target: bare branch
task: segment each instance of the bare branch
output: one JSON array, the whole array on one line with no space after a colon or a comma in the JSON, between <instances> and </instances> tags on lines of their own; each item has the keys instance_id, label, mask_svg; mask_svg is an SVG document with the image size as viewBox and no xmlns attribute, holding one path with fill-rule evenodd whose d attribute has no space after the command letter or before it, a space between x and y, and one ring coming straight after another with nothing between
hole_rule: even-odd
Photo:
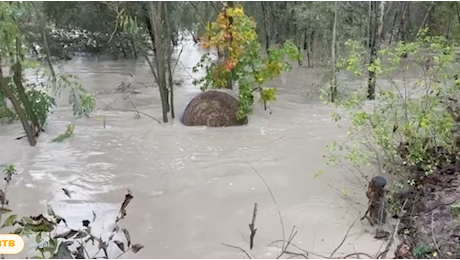
<instances>
[{"instance_id":1,"label":"bare branch","mask_svg":"<svg viewBox=\"0 0 460 260\"><path fill-rule=\"evenodd\" d=\"M103 101L99 99L97 99L101 102L109 109L111 110L118 111L135 112L146 116L156 121L161 124L161 121L153 117L152 116L141 111L129 109L124 109L114 108L110 106Z\"/></svg>"},{"instance_id":2,"label":"bare branch","mask_svg":"<svg viewBox=\"0 0 460 260\"><path fill-rule=\"evenodd\" d=\"M173 75L176 69L176 67L179 61L184 48L183 44L176 60L172 73Z\"/></svg>"},{"instance_id":3,"label":"bare branch","mask_svg":"<svg viewBox=\"0 0 460 260\"><path fill-rule=\"evenodd\" d=\"M276 200L269 186L261 174L250 164L249 164L251 167L257 174L262 180L267 188L277 208L278 208ZM285 233L284 223L282 219L281 212L278 210L279 217L281 226L282 228L283 243L283 247L284 249Z\"/></svg>"},{"instance_id":4,"label":"bare branch","mask_svg":"<svg viewBox=\"0 0 460 260\"><path fill-rule=\"evenodd\" d=\"M359 215L349 227L346 233L341 242L337 247L331 254L331 255L328 257L332 259L334 254L337 252L344 243L346 240L351 229L354 226L355 222L359 219Z\"/></svg>"},{"instance_id":5,"label":"bare branch","mask_svg":"<svg viewBox=\"0 0 460 260\"><path fill-rule=\"evenodd\" d=\"M354 252L356 253L352 253L345 256L342 258L347 259L349 257L353 256L357 256L359 257L361 255L365 256L369 259L373 259L374 258L370 255L366 253L362 253Z\"/></svg>"},{"instance_id":6,"label":"bare branch","mask_svg":"<svg viewBox=\"0 0 460 260\"><path fill-rule=\"evenodd\" d=\"M233 248L238 249L246 254L246 255L250 260L251 258L251 257L247 251L240 247L226 244L222 243L221 243L222 245Z\"/></svg>"}]
</instances>

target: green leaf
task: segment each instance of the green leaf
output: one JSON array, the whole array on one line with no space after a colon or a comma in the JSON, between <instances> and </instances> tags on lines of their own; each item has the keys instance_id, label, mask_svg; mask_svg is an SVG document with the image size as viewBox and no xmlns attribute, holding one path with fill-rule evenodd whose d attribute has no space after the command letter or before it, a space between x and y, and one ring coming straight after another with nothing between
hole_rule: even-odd
<instances>
[{"instance_id":1,"label":"green leaf","mask_svg":"<svg viewBox=\"0 0 460 260\"><path fill-rule=\"evenodd\" d=\"M71 241L60 242L56 256L57 259L73 259L71 252L68 247L69 246L74 243Z\"/></svg>"},{"instance_id":2,"label":"green leaf","mask_svg":"<svg viewBox=\"0 0 460 260\"><path fill-rule=\"evenodd\" d=\"M116 240L112 241L117 245L119 249L123 252L125 251L124 243L120 241Z\"/></svg>"},{"instance_id":3,"label":"green leaf","mask_svg":"<svg viewBox=\"0 0 460 260\"><path fill-rule=\"evenodd\" d=\"M9 216L5 221L1 228L5 227L9 227L13 226L17 217L17 215L15 214L13 214Z\"/></svg>"},{"instance_id":4,"label":"green leaf","mask_svg":"<svg viewBox=\"0 0 460 260\"><path fill-rule=\"evenodd\" d=\"M131 238L129 233L128 230L127 230L123 228L122 231L124 234L127 241L127 246L130 247L131 243Z\"/></svg>"},{"instance_id":5,"label":"green leaf","mask_svg":"<svg viewBox=\"0 0 460 260\"><path fill-rule=\"evenodd\" d=\"M55 238L53 238L49 240L50 244L49 242L49 247L46 247L44 248L45 252L49 252L52 256L55 252L58 244L58 240Z\"/></svg>"},{"instance_id":6,"label":"green leaf","mask_svg":"<svg viewBox=\"0 0 460 260\"><path fill-rule=\"evenodd\" d=\"M47 219L42 215L37 216L39 217L35 217L32 219L32 223L26 223L24 226L24 231L41 232L52 232L50 231L54 230L54 225Z\"/></svg>"},{"instance_id":7,"label":"green leaf","mask_svg":"<svg viewBox=\"0 0 460 260\"><path fill-rule=\"evenodd\" d=\"M53 238L60 238L69 239L76 235L79 232L76 230L69 229L69 230L63 233L57 235Z\"/></svg>"},{"instance_id":8,"label":"green leaf","mask_svg":"<svg viewBox=\"0 0 460 260\"><path fill-rule=\"evenodd\" d=\"M132 245L131 249L134 254L135 254L141 250L143 247L144 249L144 246L140 244L136 244Z\"/></svg>"},{"instance_id":9,"label":"green leaf","mask_svg":"<svg viewBox=\"0 0 460 260\"><path fill-rule=\"evenodd\" d=\"M40 244L42 241L42 234L43 233L39 232L36 237L35 242L36 240L37 244Z\"/></svg>"}]
</instances>

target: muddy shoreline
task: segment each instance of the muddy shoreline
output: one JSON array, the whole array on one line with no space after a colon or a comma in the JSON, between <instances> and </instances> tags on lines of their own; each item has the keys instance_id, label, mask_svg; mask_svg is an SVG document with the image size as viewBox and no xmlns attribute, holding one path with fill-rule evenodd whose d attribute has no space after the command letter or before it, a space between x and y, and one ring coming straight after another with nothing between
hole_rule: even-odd
<instances>
[{"instance_id":1,"label":"muddy shoreline","mask_svg":"<svg viewBox=\"0 0 460 260\"><path fill-rule=\"evenodd\" d=\"M399 205L404 205L404 213L400 214L401 220L400 224L397 230L398 236L401 241L395 253L396 258L420 258L437 259L441 258L456 259L460 258L459 244L460 240L460 219L459 215L460 203L460 179L459 175L460 169L457 162L452 163L445 163L431 174L427 175L419 169L411 169L410 177L416 180L414 186L420 188L413 188L408 191L395 193L393 200Z\"/></svg>"}]
</instances>

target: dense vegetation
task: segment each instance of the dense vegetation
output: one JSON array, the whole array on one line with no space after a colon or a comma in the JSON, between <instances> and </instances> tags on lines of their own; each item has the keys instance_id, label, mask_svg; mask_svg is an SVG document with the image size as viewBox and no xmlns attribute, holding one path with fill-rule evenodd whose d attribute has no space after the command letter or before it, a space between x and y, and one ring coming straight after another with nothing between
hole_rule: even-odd
<instances>
[{"instance_id":1,"label":"dense vegetation","mask_svg":"<svg viewBox=\"0 0 460 260\"><path fill-rule=\"evenodd\" d=\"M324 70L324 86L321 97L328 102L332 102L351 118L352 125L348 130L350 140L345 143L333 142L328 162L346 164L355 173L363 173L365 167L374 166L380 174L392 174L395 178L389 194L393 215L398 215L405 222L404 238L411 257L459 257L459 247L438 237L444 244L433 246L426 237L417 233L423 224L413 219L429 212L416 212L409 216L405 212L417 208L418 196L432 192L433 183L444 183L446 170L458 175L457 161L459 154L458 129L459 115L457 106L460 82L456 73L456 58L455 45L460 41L460 12L458 2L232 2L0 2L0 119L9 123L19 119L33 147L40 132L46 130L47 117L55 105L55 98L65 89L69 89L70 99L75 117L88 117L96 106L94 95L86 91L75 76L58 73L53 67L57 62L70 59L76 54L95 55L107 55L117 59L145 59L148 63L161 95L163 123L175 117L173 76L175 67L172 56L184 35L191 35L194 41L210 51L193 70L205 69L205 77L194 82L204 91L213 88L238 88L240 106L237 117L242 118L251 113L257 96L264 107L276 99L276 88L267 88L264 83L291 68L288 58L307 68L320 67ZM337 79L340 72L365 79L363 87L350 92L342 89ZM48 229L60 223L58 216L53 216L51 209L50 218L22 219L26 225L39 221L49 223ZM417 80L395 80L397 72L413 70L421 71ZM39 83L30 82L23 77L25 70L36 70L43 80ZM66 133L53 141L62 141L72 134L74 126L70 124ZM72 257L64 243L61 253L58 257ZM443 214L455 219L455 210L443 210ZM370 206L384 203L370 195ZM7 219L6 226L18 224L13 216ZM338 122L344 117L338 113L332 116ZM76 256L86 257L79 246ZM381 86L382 79L389 83L390 88ZM366 109L371 99L373 110ZM14 168L7 168L6 173L14 172ZM102 240L100 249L107 248ZM367 179L365 173L357 177ZM95 239L89 232L85 236ZM140 250L139 245L130 250ZM53 240L56 249L59 245Z\"/></svg>"}]
</instances>

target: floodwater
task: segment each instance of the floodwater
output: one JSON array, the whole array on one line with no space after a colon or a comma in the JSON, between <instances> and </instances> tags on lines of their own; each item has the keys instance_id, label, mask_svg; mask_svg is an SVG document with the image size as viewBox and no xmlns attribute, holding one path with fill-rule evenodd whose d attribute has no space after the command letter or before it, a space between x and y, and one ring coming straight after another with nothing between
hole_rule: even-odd
<instances>
[{"instance_id":1,"label":"floodwater","mask_svg":"<svg viewBox=\"0 0 460 260\"><path fill-rule=\"evenodd\" d=\"M46 211L46 204L51 204L57 214L65 218L70 226L79 228L83 219L93 220L93 210L97 216L91 232L108 237L121 204L128 188L134 197L127 209L127 216L119 225L130 232L133 243L139 243L145 246L138 254L127 253L121 257L131 258L244 258L242 251L221 244L237 246L248 250L253 258L275 258L281 250L281 244L268 245L273 241L284 239L278 210L281 214L286 241L294 225L298 231L291 243L309 252L327 256L340 244L349 226L366 210L365 190L353 181L351 173L345 168L327 166L322 157L331 141L343 139L346 134L329 119L333 108L313 99L304 97L307 89L320 84L318 71L297 67L269 84L278 87L278 101L269 104L272 112L264 111L258 103L248 126L223 128L184 127L177 118L166 124L160 124L145 115L136 120L134 112L116 110L132 108L131 100L138 110L160 119L161 113L159 94L157 87L144 87L154 83L147 63L122 60L104 61L76 58L62 66L61 70L78 76L85 87L92 92L112 90L132 74L131 83L141 93L128 98L122 94L98 94L98 110L88 118L74 119L65 96L60 100L36 146L30 148L26 139L12 140L23 132L19 123L0 126L0 164L15 163L19 172L8 189L10 207L19 215L37 215ZM200 88L191 85L191 69L200 58L200 51L192 43L186 43L178 64L175 77L184 79L182 85L175 88L177 117ZM375 256L383 242L372 239L375 229L358 220L351 229L345 242L334 256L363 251ZM252 218L254 203L258 205L254 248L249 250L249 224ZM70 121L75 124L75 135L61 143L50 143L53 138L64 132ZM109 252L114 259L121 251L112 243ZM312 177L320 169L326 173L319 180ZM72 197L68 198L61 189L69 189ZM25 250L20 256L34 254L33 250ZM287 251L301 252L292 245ZM123 234L118 234L115 238L124 242ZM349 199L343 197L343 193L348 193ZM114 109L105 109L107 105ZM104 129L102 116L106 124Z\"/></svg>"}]
</instances>

